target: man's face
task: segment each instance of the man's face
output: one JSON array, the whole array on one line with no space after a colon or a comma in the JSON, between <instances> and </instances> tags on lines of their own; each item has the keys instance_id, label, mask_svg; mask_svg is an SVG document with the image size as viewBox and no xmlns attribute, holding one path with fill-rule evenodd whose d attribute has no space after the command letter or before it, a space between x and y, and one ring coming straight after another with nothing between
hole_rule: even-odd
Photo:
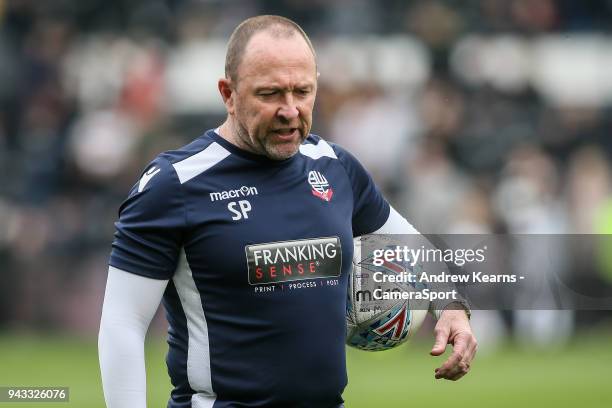
<instances>
[{"instance_id":1,"label":"man's face","mask_svg":"<svg viewBox=\"0 0 612 408\"><path fill-rule=\"evenodd\" d=\"M275 38L265 31L256 34L251 38L237 72L237 79L232 82L233 91L228 106L230 114L234 117L234 132L240 147L275 160L287 159L297 153L300 145L310 132L312 121L312 114L317 88L317 76L315 59L305 40L297 33L287 38Z\"/></svg>"}]
</instances>

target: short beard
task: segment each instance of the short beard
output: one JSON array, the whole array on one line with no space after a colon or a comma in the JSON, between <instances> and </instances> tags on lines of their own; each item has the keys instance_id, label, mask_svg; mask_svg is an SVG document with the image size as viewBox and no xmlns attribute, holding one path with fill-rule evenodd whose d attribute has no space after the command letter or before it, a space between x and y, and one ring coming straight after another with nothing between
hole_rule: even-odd
<instances>
[{"instance_id":1,"label":"short beard","mask_svg":"<svg viewBox=\"0 0 612 408\"><path fill-rule=\"evenodd\" d=\"M302 132L302 129L298 128L297 130L300 134L300 142L292 152L281 152L277 150L275 145L270 146L265 140L263 141L257 138L251 138L248 133L245 127L241 125L238 121L235 121L235 132L240 142L244 146L239 146L253 153L265 156L270 159L280 161L288 159L293 156L299 151L299 147L305 138Z\"/></svg>"}]
</instances>

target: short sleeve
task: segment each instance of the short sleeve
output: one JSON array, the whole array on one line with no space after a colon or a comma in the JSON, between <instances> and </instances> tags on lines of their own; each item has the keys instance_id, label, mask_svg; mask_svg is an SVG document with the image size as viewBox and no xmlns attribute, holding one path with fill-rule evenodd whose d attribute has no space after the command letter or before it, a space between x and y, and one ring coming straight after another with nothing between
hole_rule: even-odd
<instances>
[{"instance_id":1,"label":"short sleeve","mask_svg":"<svg viewBox=\"0 0 612 408\"><path fill-rule=\"evenodd\" d=\"M173 167L165 158L159 157L148 166L119 209L119 218L115 225L116 229L109 264L121 270L156 279L170 279L175 271L186 227L184 204L180 183Z\"/></svg>"},{"instance_id":2,"label":"short sleeve","mask_svg":"<svg viewBox=\"0 0 612 408\"><path fill-rule=\"evenodd\" d=\"M390 210L390 206L372 179L370 175L356 158L347 151L337 145L333 145L334 150L339 160L344 167L350 180L353 192L354 204L352 219L353 236L360 236L366 234L372 233L381 227L386 221L389 216Z\"/></svg>"}]
</instances>

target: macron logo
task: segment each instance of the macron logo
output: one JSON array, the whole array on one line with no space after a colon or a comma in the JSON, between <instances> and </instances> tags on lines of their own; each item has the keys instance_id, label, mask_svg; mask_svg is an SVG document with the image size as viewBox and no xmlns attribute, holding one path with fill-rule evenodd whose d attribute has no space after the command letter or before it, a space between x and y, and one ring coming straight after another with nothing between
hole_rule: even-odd
<instances>
[{"instance_id":1,"label":"macron logo","mask_svg":"<svg viewBox=\"0 0 612 408\"><path fill-rule=\"evenodd\" d=\"M258 191L256 187L243 186L238 189L229 190L225 191L217 192L213 192L209 193L210 198L212 202L226 200L226 199L235 198L245 197L254 195L258 195Z\"/></svg>"},{"instance_id":2,"label":"macron logo","mask_svg":"<svg viewBox=\"0 0 612 408\"><path fill-rule=\"evenodd\" d=\"M147 184L161 169L157 168L153 167L146 172L145 173L140 180L138 188L138 193L142 192Z\"/></svg>"}]
</instances>

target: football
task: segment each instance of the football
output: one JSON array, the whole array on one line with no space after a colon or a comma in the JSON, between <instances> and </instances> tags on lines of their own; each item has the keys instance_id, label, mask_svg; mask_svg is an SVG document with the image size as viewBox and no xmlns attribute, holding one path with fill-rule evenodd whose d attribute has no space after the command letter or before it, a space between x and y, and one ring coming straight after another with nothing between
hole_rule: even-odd
<instances>
[{"instance_id":1,"label":"football","mask_svg":"<svg viewBox=\"0 0 612 408\"><path fill-rule=\"evenodd\" d=\"M391 349L405 342L419 329L426 315L430 301L420 300L392 299L381 299L383 293L420 290L424 288L421 284L417 284L413 282L392 282L381 279L381 275L398 275L404 272L419 272L411 269L410 262L399 263L395 262L384 262L379 266L380 262L374 262L373 253L375 248L390 248L395 246L389 236L381 235L369 235L354 239L353 267L349 280L346 311L347 333L346 345L367 351L379 351Z\"/></svg>"}]
</instances>

